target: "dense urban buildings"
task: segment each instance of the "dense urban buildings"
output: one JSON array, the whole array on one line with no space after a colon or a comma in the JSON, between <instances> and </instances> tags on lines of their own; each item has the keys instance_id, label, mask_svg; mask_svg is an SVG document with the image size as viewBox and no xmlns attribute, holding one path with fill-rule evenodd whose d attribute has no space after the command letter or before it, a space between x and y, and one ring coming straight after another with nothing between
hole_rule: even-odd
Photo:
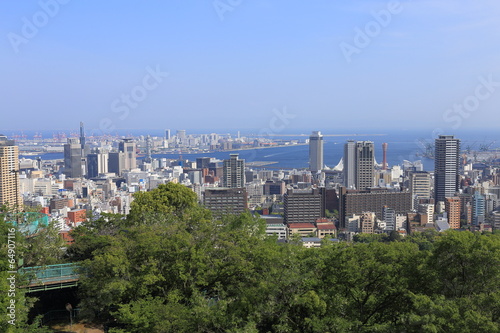
<instances>
[{"instance_id":1,"label":"dense urban buildings","mask_svg":"<svg viewBox=\"0 0 500 333\"><path fill-rule=\"evenodd\" d=\"M86 137L82 126L80 132L47 145L44 149L59 149L64 156L63 160L48 160L24 158L19 162L19 192L23 195L17 200L32 207L42 206L66 230L81 222L82 210L97 215L104 213L128 213L135 193L150 191L162 184L173 182L183 184L196 193L199 202L216 214L249 212L263 216L269 221L267 234L277 233L285 241L291 235L297 234L304 238L304 246L320 246L320 238L336 237L351 241L356 233L389 234L395 232L403 236L418 230L433 229L440 230L466 228L473 230L487 230L495 227L493 214L500 206L500 166L493 160L489 163L476 163L472 154L464 157L463 167L459 168L457 158L460 154L460 141L451 136L441 136L436 141L436 175L430 170L424 172L421 161L401 161L401 165L388 165L387 144L382 144L383 164L375 163L374 141L348 141L340 145L329 145L329 149L337 149L342 160L334 166L323 165L323 134L317 130L301 142L293 139L248 138L244 136L214 133L194 135L180 129L174 136L167 129L158 137L153 136L102 138L92 136ZM245 147L249 149L273 147L279 142L285 147L304 145L309 147L309 168L286 169L273 167L272 162L240 159L241 155L227 150L231 147ZM442 184L441 180L453 179L452 188L440 202L436 201L437 188ZM158 154L166 151L177 152L177 158L168 158ZM219 150L219 158L215 157L208 149ZM194 150L198 155L194 158L189 155ZM74 218L76 210L81 218ZM226 152L221 159L220 152ZM32 145L35 150L40 145Z\"/></svg>"}]
</instances>

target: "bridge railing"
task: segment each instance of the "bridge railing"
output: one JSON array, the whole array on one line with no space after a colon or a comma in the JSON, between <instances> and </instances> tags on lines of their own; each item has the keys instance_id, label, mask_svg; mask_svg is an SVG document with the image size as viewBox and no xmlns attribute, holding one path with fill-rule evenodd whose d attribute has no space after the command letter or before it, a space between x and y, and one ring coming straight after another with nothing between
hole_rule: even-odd
<instances>
[{"instance_id":1,"label":"bridge railing","mask_svg":"<svg viewBox=\"0 0 500 333\"><path fill-rule=\"evenodd\" d=\"M26 267L19 269L19 273L24 275L29 280L28 285L23 287L28 288L28 292L56 289L67 287L76 286L79 276L79 271L78 273L79 266L75 263L67 263L69 264L64 264L30 267Z\"/></svg>"}]
</instances>

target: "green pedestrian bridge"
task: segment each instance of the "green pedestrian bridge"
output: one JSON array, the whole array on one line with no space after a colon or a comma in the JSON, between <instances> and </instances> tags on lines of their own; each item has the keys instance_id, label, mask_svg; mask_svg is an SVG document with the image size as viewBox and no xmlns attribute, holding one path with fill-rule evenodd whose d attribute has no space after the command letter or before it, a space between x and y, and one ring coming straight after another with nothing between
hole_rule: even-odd
<instances>
[{"instance_id":1,"label":"green pedestrian bridge","mask_svg":"<svg viewBox=\"0 0 500 333\"><path fill-rule=\"evenodd\" d=\"M28 280L28 284L20 287L27 289L27 292L35 292L53 290L78 286L79 276L79 265L75 263L65 263L67 264L50 265L46 266L24 267L19 269L18 273L24 276L24 278Z\"/></svg>"}]
</instances>

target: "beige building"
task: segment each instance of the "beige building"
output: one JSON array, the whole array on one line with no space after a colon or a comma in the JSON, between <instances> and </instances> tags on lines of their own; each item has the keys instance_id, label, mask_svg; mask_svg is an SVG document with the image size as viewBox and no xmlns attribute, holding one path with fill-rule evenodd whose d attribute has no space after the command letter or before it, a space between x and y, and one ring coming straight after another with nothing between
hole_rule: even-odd
<instances>
[{"instance_id":1,"label":"beige building","mask_svg":"<svg viewBox=\"0 0 500 333\"><path fill-rule=\"evenodd\" d=\"M459 229L460 227L460 198L458 197L446 197L445 200L445 210L447 214L448 222L450 228L455 229Z\"/></svg>"},{"instance_id":2,"label":"beige building","mask_svg":"<svg viewBox=\"0 0 500 333\"><path fill-rule=\"evenodd\" d=\"M18 147L14 145L14 140L8 140L6 136L0 134L0 205L8 205L12 207L22 206L23 204L19 189L19 154Z\"/></svg>"}]
</instances>

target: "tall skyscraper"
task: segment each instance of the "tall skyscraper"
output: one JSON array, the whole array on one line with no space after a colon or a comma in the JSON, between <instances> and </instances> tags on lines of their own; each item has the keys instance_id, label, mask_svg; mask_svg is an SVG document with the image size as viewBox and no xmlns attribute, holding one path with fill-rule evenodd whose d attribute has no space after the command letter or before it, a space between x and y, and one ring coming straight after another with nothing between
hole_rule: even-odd
<instances>
[{"instance_id":1,"label":"tall skyscraper","mask_svg":"<svg viewBox=\"0 0 500 333\"><path fill-rule=\"evenodd\" d=\"M134 139L130 139L126 138L128 139L123 139L123 141L119 143L119 151L124 153L125 157L124 158L124 169L127 170L131 170L137 168L136 153L136 143L132 140Z\"/></svg>"},{"instance_id":2,"label":"tall skyscraper","mask_svg":"<svg viewBox=\"0 0 500 333\"><path fill-rule=\"evenodd\" d=\"M68 138L67 144L64 144L64 167L65 165L64 173L67 177L72 178L81 178L84 174L84 164L82 160L82 150L81 145L78 138Z\"/></svg>"},{"instance_id":3,"label":"tall skyscraper","mask_svg":"<svg viewBox=\"0 0 500 333\"><path fill-rule=\"evenodd\" d=\"M382 143L383 155L383 157L382 170L387 170L387 153L388 143Z\"/></svg>"},{"instance_id":4,"label":"tall skyscraper","mask_svg":"<svg viewBox=\"0 0 500 333\"><path fill-rule=\"evenodd\" d=\"M19 189L19 164L18 149L13 140L8 140L6 136L0 134L0 205L8 205L12 207L19 207L23 204Z\"/></svg>"},{"instance_id":5,"label":"tall skyscraper","mask_svg":"<svg viewBox=\"0 0 500 333\"><path fill-rule=\"evenodd\" d=\"M223 187L234 188L243 188L245 185L245 161L238 158L239 154L230 154L230 160L223 160Z\"/></svg>"},{"instance_id":6,"label":"tall skyscraper","mask_svg":"<svg viewBox=\"0 0 500 333\"><path fill-rule=\"evenodd\" d=\"M343 161L344 167L344 184L346 188L351 189L363 190L375 186L374 177L374 146L373 142L367 141L354 141L350 140L345 143Z\"/></svg>"},{"instance_id":7,"label":"tall skyscraper","mask_svg":"<svg viewBox=\"0 0 500 333\"><path fill-rule=\"evenodd\" d=\"M435 167L434 171L435 183L435 202L445 201L445 197L454 197L459 187L459 168L460 146L460 140L448 135L440 135L435 141Z\"/></svg>"},{"instance_id":8,"label":"tall skyscraper","mask_svg":"<svg viewBox=\"0 0 500 333\"><path fill-rule=\"evenodd\" d=\"M369 141L360 141L356 143L356 162L355 181L356 189L361 190L375 186L374 185L374 146L373 142Z\"/></svg>"},{"instance_id":9,"label":"tall skyscraper","mask_svg":"<svg viewBox=\"0 0 500 333\"><path fill-rule=\"evenodd\" d=\"M344 184L346 188L351 189L355 188L356 184L355 182L356 166L356 141L350 140L345 143L344 148L343 164L344 166Z\"/></svg>"},{"instance_id":10,"label":"tall skyscraper","mask_svg":"<svg viewBox=\"0 0 500 333\"><path fill-rule=\"evenodd\" d=\"M83 151L85 150L85 146L86 142L85 135L84 126L83 122L80 122L80 140L81 150Z\"/></svg>"},{"instance_id":11,"label":"tall skyscraper","mask_svg":"<svg viewBox=\"0 0 500 333\"><path fill-rule=\"evenodd\" d=\"M165 132L165 138L166 140L170 140L171 136L171 132L170 129L166 129Z\"/></svg>"},{"instance_id":12,"label":"tall skyscraper","mask_svg":"<svg viewBox=\"0 0 500 333\"><path fill-rule=\"evenodd\" d=\"M322 170L324 165L323 160L323 137L320 131L313 131L309 139L309 167L311 172L315 173Z\"/></svg>"}]
</instances>

